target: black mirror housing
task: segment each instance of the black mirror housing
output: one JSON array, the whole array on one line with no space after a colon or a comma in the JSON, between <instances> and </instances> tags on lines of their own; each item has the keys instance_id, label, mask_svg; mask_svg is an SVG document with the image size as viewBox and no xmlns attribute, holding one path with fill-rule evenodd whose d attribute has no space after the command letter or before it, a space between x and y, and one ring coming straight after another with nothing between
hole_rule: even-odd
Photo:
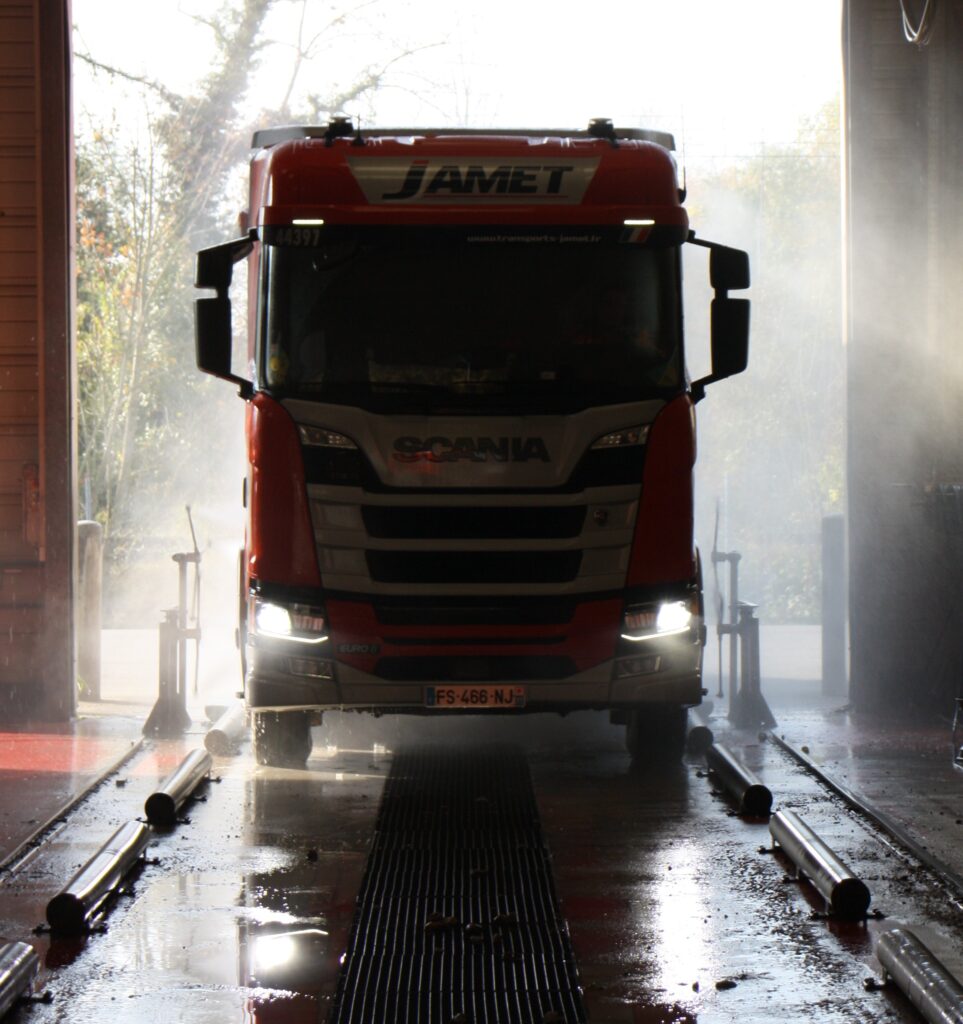
<instances>
[{"instance_id":1,"label":"black mirror housing","mask_svg":"<svg viewBox=\"0 0 963 1024\"><path fill-rule=\"evenodd\" d=\"M750 285L750 271L748 254L743 250L713 244L710 251L710 284L714 291L723 292L747 289Z\"/></svg>"},{"instance_id":2,"label":"black mirror housing","mask_svg":"<svg viewBox=\"0 0 963 1024\"><path fill-rule=\"evenodd\" d=\"M203 371L222 378L231 378L232 335L231 328L231 310L229 300L216 297L195 300L195 344L197 365Z\"/></svg>"},{"instance_id":3,"label":"black mirror housing","mask_svg":"<svg viewBox=\"0 0 963 1024\"><path fill-rule=\"evenodd\" d=\"M743 372L748 365L749 343L750 301L745 299L731 299L727 297L717 297L711 303L711 343L712 373L692 383L691 392L694 401L699 401L705 396L706 385Z\"/></svg>"},{"instance_id":4,"label":"black mirror housing","mask_svg":"<svg viewBox=\"0 0 963 1024\"><path fill-rule=\"evenodd\" d=\"M249 238L242 238L198 252L195 265L195 287L214 289L216 296L195 300L195 348L197 365L203 371L238 384L243 398L252 393L251 383L232 372L231 361L233 344L229 293L234 264L251 252L253 244Z\"/></svg>"},{"instance_id":5,"label":"black mirror housing","mask_svg":"<svg viewBox=\"0 0 963 1024\"><path fill-rule=\"evenodd\" d=\"M749 343L750 301L746 299L716 298L711 302L711 341L712 375L713 380L723 379L743 372L748 365Z\"/></svg>"}]
</instances>

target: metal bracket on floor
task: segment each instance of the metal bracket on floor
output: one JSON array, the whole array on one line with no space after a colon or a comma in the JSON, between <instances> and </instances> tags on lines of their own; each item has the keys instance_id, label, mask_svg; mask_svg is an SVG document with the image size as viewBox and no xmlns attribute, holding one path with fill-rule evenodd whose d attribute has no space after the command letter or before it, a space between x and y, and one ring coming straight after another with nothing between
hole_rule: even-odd
<instances>
[{"instance_id":1,"label":"metal bracket on floor","mask_svg":"<svg viewBox=\"0 0 963 1024\"><path fill-rule=\"evenodd\" d=\"M717 697L723 697L723 636L728 635L732 636L738 631L737 623L739 600L739 566L742 556L740 552L721 552L717 550L718 526L719 512L717 506L716 521L716 534L711 555L715 584L717 607L718 669L718 684ZM729 564L729 600L730 622L723 622L725 612L725 602L719 589L718 572L718 565L724 563ZM731 692L735 687L738 668L738 654L735 639L729 639L729 670L728 681Z\"/></svg>"},{"instance_id":2,"label":"metal bracket on floor","mask_svg":"<svg viewBox=\"0 0 963 1024\"><path fill-rule=\"evenodd\" d=\"M187 642L192 639L199 647L201 634L200 626L188 627L188 565L194 565L193 598L195 606L193 618L197 623L201 553L198 547L188 506L187 511L194 548L193 552L177 553L171 557L178 567L178 607L163 611L164 619L159 626L159 689L158 698L143 728L143 734L161 737L175 737L184 733L192 724L187 709Z\"/></svg>"},{"instance_id":3,"label":"metal bracket on floor","mask_svg":"<svg viewBox=\"0 0 963 1024\"><path fill-rule=\"evenodd\" d=\"M735 625L724 625L720 627L721 632L733 634L739 639L740 655L739 689L730 685L729 719L738 728L760 728L771 729L776 725L776 721L761 691L759 620L755 618L756 605L741 601L738 606L739 620Z\"/></svg>"},{"instance_id":4,"label":"metal bracket on floor","mask_svg":"<svg viewBox=\"0 0 963 1024\"><path fill-rule=\"evenodd\" d=\"M192 721L186 707L186 679L179 674L179 634L177 609L169 609L164 612L164 619L159 626L159 664L158 668L159 688L158 698L143 728L144 735L170 738L182 735L191 725Z\"/></svg>"}]
</instances>

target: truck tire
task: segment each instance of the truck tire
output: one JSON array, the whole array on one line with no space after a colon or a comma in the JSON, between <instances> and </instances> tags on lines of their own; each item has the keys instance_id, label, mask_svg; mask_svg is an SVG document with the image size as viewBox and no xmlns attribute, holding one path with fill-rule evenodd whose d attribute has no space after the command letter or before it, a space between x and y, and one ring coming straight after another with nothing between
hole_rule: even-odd
<instances>
[{"instance_id":1,"label":"truck tire","mask_svg":"<svg viewBox=\"0 0 963 1024\"><path fill-rule=\"evenodd\" d=\"M674 705L654 704L629 711L626 729L626 746L634 762L646 764L672 764L680 761L685 751L686 741L688 708Z\"/></svg>"},{"instance_id":2,"label":"truck tire","mask_svg":"<svg viewBox=\"0 0 963 1024\"><path fill-rule=\"evenodd\" d=\"M257 764L265 766L303 769L312 749L311 726L312 718L311 712L299 711L258 712L252 713L252 744Z\"/></svg>"}]
</instances>

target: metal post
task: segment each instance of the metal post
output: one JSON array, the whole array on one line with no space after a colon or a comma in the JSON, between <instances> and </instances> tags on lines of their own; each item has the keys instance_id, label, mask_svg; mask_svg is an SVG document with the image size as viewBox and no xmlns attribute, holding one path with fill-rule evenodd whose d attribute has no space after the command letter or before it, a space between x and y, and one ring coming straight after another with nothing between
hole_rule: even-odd
<instances>
[{"instance_id":1,"label":"metal post","mask_svg":"<svg viewBox=\"0 0 963 1024\"><path fill-rule=\"evenodd\" d=\"M824 695L845 695L847 691L846 636L845 536L844 518L841 514L823 517L822 524L822 691Z\"/></svg>"},{"instance_id":2,"label":"metal post","mask_svg":"<svg viewBox=\"0 0 963 1024\"><path fill-rule=\"evenodd\" d=\"M729 563L730 593L730 626L736 628L739 618L739 590L738 579L741 554L737 552L730 552L725 555ZM729 637L729 681L730 699L736 688L739 668L738 657L738 645L736 635L730 632Z\"/></svg>"},{"instance_id":3,"label":"metal post","mask_svg":"<svg viewBox=\"0 0 963 1024\"><path fill-rule=\"evenodd\" d=\"M760 645L759 638L759 620L754 617L755 605L741 601L739 609L739 623L735 630L741 642L741 674L738 692L731 690L730 699L729 718L738 728L772 728L777 723L761 691Z\"/></svg>"},{"instance_id":4,"label":"metal post","mask_svg":"<svg viewBox=\"0 0 963 1024\"><path fill-rule=\"evenodd\" d=\"M179 699L183 696L183 702L186 707L187 673L187 643L184 635L187 627L187 556L180 554L174 554L173 559L178 565L177 645L177 675L178 695Z\"/></svg>"},{"instance_id":5,"label":"metal post","mask_svg":"<svg viewBox=\"0 0 963 1024\"><path fill-rule=\"evenodd\" d=\"M178 691L183 693L183 700L186 705L187 693L187 641L192 640L199 644L201 636L200 627L188 628L188 565L195 564L195 573L198 572L201 554L196 548L194 552L177 553L171 557L178 567L178 600L176 624L178 633L177 642L177 669Z\"/></svg>"},{"instance_id":6,"label":"metal post","mask_svg":"<svg viewBox=\"0 0 963 1024\"><path fill-rule=\"evenodd\" d=\"M100 523L92 521L81 521L78 525L78 596L76 618L77 642L77 674L81 687L80 694L83 699L94 701L100 700L101 692L102 569L103 551L103 529Z\"/></svg>"},{"instance_id":7,"label":"metal post","mask_svg":"<svg viewBox=\"0 0 963 1024\"><path fill-rule=\"evenodd\" d=\"M195 597L199 583L199 568L202 554L198 548L188 507L187 511L194 547L192 552L174 554L172 558L178 567L178 606L165 612L159 631L159 697L143 729L145 734L175 736L186 730L192 724L187 709L187 641L192 639L199 646L201 634L200 627L188 628L188 580L188 565L195 565Z\"/></svg>"},{"instance_id":8,"label":"metal post","mask_svg":"<svg viewBox=\"0 0 963 1024\"><path fill-rule=\"evenodd\" d=\"M158 664L159 688L158 699L143 728L144 734L171 737L182 734L192 723L186 707L186 686L178 684L178 652L181 632L178 628L178 609L169 609L164 612L164 619L159 626L159 641Z\"/></svg>"},{"instance_id":9,"label":"metal post","mask_svg":"<svg viewBox=\"0 0 963 1024\"><path fill-rule=\"evenodd\" d=\"M729 636L729 677L730 699L735 690L739 667L739 654L736 636L738 629L739 586L738 581L739 563L742 557L739 552L720 552L714 548L711 555L712 562L715 567L720 563L727 563L729 567L729 621L717 623L717 635L719 639L719 681L717 697L723 697L722 636ZM724 615L725 606L720 596L720 620Z\"/></svg>"}]
</instances>

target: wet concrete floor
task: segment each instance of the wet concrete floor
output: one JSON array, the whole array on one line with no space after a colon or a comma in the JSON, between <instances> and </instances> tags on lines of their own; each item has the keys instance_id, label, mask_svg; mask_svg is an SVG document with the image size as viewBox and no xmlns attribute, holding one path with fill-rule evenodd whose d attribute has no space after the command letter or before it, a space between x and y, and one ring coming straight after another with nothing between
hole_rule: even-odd
<instances>
[{"instance_id":1,"label":"wet concrete floor","mask_svg":"<svg viewBox=\"0 0 963 1024\"><path fill-rule=\"evenodd\" d=\"M136 723L126 719L100 715L54 726L42 723L0 732L0 863L54 816L98 781L113 766L135 750L140 740L140 729Z\"/></svg>"},{"instance_id":2,"label":"wet concrete floor","mask_svg":"<svg viewBox=\"0 0 963 1024\"><path fill-rule=\"evenodd\" d=\"M963 976L963 915L957 897L819 786L774 745L751 734L731 733L724 737L773 790L777 806L796 809L868 885L887 920L851 925L812 917L823 905L808 883L793 882L782 854L771 854L766 822L741 819L706 777L700 758L662 772L634 770L621 746L621 733L598 714L565 719L371 720L329 715L305 772L256 768L247 749L236 759L220 761L204 798L186 811L189 821L155 837L146 865L106 917L106 928L76 942L31 932L44 918L45 903L120 824L143 813L144 799L184 753L203 742L199 729L175 743L153 743L79 807L42 848L32 851L0 877L0 938L33 940L45 963L40 981L52 1000L18 1008L9 1018L17 1024L196 1022L324 1021L333 998L391 750L409 742L450 743L462 750L491 741L518 743L527 751L546 844L552 853L561 912L568 922L591 1023L705 1021L905 1021L919 1019L898 993L866 991L862 981L874 971L873 933L894 922L913 925L950 967ZM828 716L800 719L815 758L837 756L813 725ZM961 781L953 771L941 797L954 822L960 814ZM777 710L781 730L798 743L792 713Z\"/></svg>"}]
</instances>

